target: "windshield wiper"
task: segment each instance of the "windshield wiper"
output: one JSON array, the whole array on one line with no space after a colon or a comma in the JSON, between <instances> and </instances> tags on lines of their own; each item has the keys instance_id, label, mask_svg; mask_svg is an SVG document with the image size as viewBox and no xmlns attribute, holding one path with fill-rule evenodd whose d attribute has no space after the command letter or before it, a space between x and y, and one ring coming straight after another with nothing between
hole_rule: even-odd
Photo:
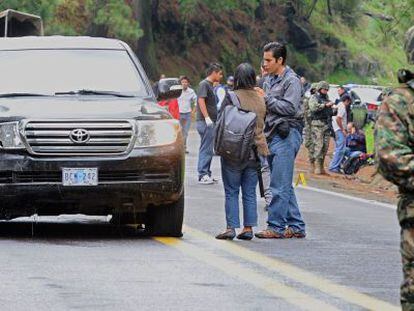
<instances>
[{"instance_id":1,"label":"windshield wiper","mask_svg":"<svg viewBox=\"0 0 414 311\"><path fill-rule=\"evenodd\" d=\"M2 93L4 94L0 94L0 98L15 97L23 97L40 96L50 96L50 94L46 94L32 93Z\"/></svg>"},{"instance_id":2,"label":"windshield wiper","mask_svg":"<svg viewBox=\"0 0 414 311\"><path fill-rule=\"evenodd\" d=\"M134 95L126 94L113 91L101 91L97 90L81 89L83 90L72 91L60 92L56 92L55 95L104 95L122 97L128 97L126 98L134 97Z\"/></svg>"}]
</instances>

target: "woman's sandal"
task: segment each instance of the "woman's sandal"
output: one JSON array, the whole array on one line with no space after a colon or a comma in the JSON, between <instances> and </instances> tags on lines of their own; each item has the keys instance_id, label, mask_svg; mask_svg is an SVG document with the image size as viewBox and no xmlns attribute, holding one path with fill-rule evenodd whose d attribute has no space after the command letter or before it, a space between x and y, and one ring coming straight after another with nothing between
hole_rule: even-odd
<instances>
[{"instance_id":1,"label":"woman's sandal","mask_svg":"<svg viewBox=\"0 0 414 311\"><path fill-rule=\"evenodd\" d=\"M236 233L234 229L228 229L222 233L218 234L215 238L217 239L224 240L232 240L236 237Z\"/></svg>"}]
</instances>

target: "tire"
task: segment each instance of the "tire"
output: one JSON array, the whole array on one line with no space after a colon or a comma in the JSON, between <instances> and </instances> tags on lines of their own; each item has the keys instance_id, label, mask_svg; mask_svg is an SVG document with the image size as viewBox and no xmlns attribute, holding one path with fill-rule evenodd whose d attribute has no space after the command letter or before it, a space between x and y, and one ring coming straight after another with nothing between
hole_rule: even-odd
<instances>
[{"instance_id":1,"label":"tire","mask_svg":"<svg viewBox=\"0 0 414 311\"><path fill-rule=\"evenodd\" d=\"M147 221L146 226L148 234L152 236L163 236L178 237L182 237L182 228L184 212L184 191L178 201L171 204L153 207L147 213Z\"/></svg>"}]
</instances>

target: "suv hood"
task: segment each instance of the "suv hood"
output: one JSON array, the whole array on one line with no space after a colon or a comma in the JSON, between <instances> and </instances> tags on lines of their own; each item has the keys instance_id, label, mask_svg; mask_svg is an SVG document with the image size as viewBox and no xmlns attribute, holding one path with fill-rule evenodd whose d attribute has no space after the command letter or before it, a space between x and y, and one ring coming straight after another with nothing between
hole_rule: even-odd
<instances>
[{"instance_id":1,"label":"suv hood","mask_svg":"<svg viewBox=\"0 0 414 311\"><path fill-rule=\"evenodd\" d=\"M0 121L28 119L160 119L171 118L168 112L164 109L158 106L152 98L122 98L103 96L57 96L55 97L24 97L0 98Z\"/></svg>"}]
</instances>

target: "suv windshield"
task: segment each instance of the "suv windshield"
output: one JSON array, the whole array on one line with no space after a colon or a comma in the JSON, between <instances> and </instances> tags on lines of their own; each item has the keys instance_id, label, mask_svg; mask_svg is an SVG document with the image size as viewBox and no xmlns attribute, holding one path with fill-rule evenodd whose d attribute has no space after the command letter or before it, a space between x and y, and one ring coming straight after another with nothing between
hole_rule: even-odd
<instances>
[{"instance_id":1,"label":"suv windshield","mask_svg":"<svg viewBox=\"0 0 414 311\"><path fill-rule=\"evenodd\" d=\"M148 94L142 79L127 52L120 50L21 50L17 51L0 51L0 94L21 93L44 94L53 95L60 92L73 92L80 95L79 90L93 90L98 94L102 90L104 95L111 92L124 95L139 96L147 96Z\"/></svg>"}]
</instances>

